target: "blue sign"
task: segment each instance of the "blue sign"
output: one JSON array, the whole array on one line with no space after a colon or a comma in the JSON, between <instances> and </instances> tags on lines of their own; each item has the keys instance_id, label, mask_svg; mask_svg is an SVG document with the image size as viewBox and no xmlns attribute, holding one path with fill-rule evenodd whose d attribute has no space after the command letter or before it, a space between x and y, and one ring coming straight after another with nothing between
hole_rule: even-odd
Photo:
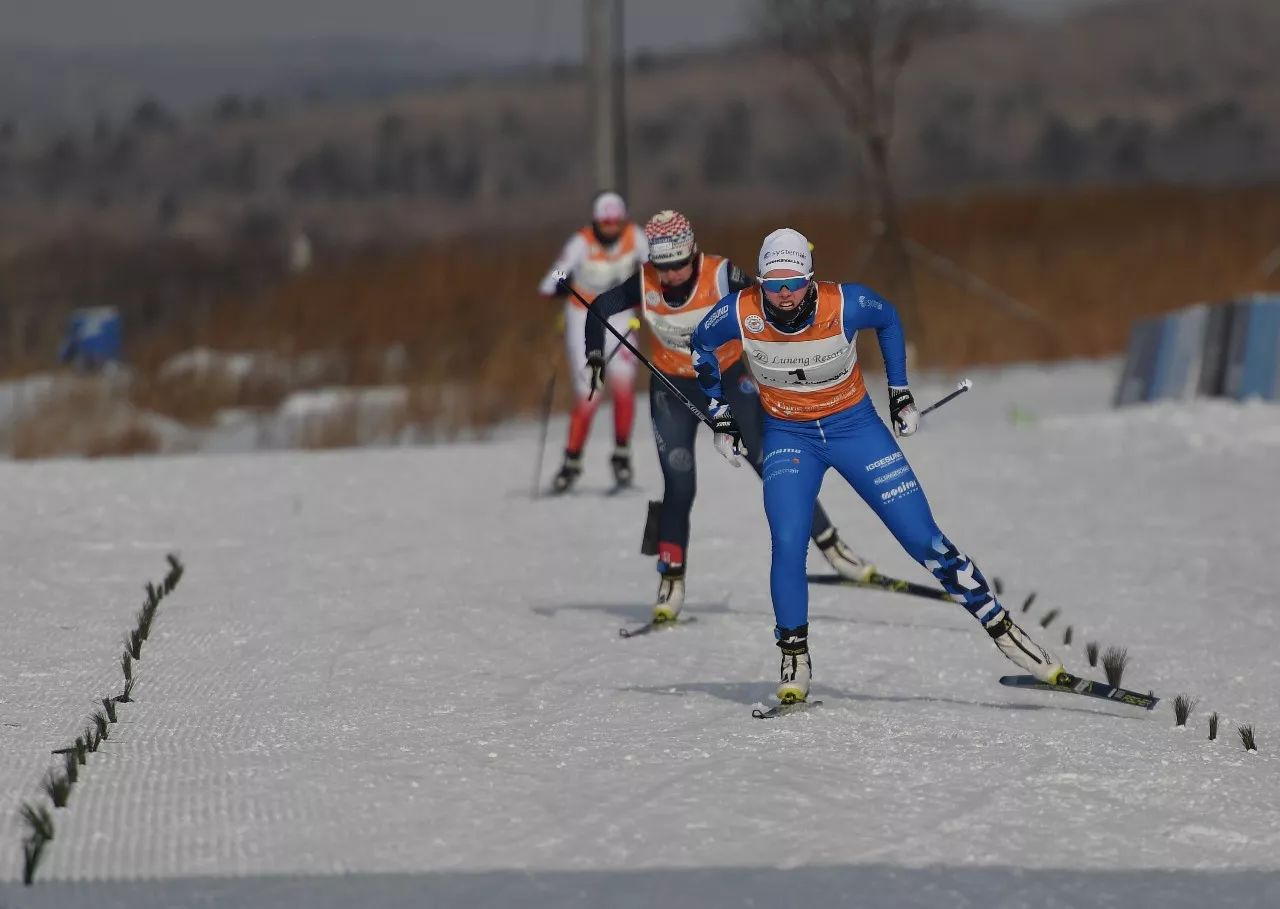
<instances>
[{"instance_id":1,"label":"blue sign","mask_svg":"<svg viewBox=\"0 0 1280 909\"><path fill-rule=\"evenodd\" d=\"M122 328L119 313L114 307L94 307L77 310L72 315L66 335L59 351L59 360L85 370L95 370L110 362L119 362L122 358Z\"/></svg>"},{"instance_id":2,"label":"blue sign","mask_svg":"<svg viewBox=\"0 0 1280 909\"><path fill-rule=\"evenodd\" d=\"M1280 294L1259 294L1238 300L1210 306L1200 305L1136 323L1132 328L1125 365L1115 396L1116 405L1193 397L1197 395L1280 401Z\"/></svg>"}]
</instances>

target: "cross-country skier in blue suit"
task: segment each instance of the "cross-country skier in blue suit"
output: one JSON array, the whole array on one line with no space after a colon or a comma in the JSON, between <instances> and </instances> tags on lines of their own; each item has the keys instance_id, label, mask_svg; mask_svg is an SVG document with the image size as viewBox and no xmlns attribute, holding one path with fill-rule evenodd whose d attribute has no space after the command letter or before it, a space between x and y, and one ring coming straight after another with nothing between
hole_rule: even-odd
<instances>
[{"instance_id":1,"label":"cross-country skier in blue suit","mask_svg":"<svg viewBox=\"0 0 1280 909\"><path fill-rule=\"evenodd\" d=\"M854 340L859 329L876 330L889 381L891 421L899 437L913 434L920 420L908 385L903 331L894 306L866 286L814 280L811 246L801 233L784 227L766 237L759 254L757 284L724 297L702 320L692 336L692 354L700 385L710 401L717 450L737 467L742 435L725 399L716 349L739 340L765 410L763 492L773 549L770 585L783 668L776 696L784 703L807 700L811 678L808 638L808 595L805 557L814 504L825 472L833 466L873 510L907 552L934 574L946 591L981 623L1005 656L1043 681L1054 681L1062 670L1061 662L1018 627L998 601L978 567L938 528L917 477L865 391Z\"/></svg>"}]
</instances>

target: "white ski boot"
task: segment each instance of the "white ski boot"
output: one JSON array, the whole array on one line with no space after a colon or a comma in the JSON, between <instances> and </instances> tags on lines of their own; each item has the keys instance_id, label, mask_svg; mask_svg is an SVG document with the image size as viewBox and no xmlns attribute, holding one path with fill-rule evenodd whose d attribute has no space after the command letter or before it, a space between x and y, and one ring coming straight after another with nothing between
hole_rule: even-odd
<instances>
[{"instance_id":1,"label":"white ski boot","mask_svg":"<svg viewBox=\"0 0 1280 909\"><path fill-rule=\"evenodd\" d=\"M620 445L615 447L610 462L616 488L622 488L631 486L633 479L633 470L628 446Z\"/></svg>"},{"instance_id":2,"label":"white ski boot","mask_svg":"<svg viewBox=\"0 0 1280 909\"><path fill-rule=\"evenodd\" d=\"M873 564L854 553L838 535L834 527L830 527L814 539L820 551L834 570L842 577L853 581L866 582L875 574L876 568Z\"/></svg>"},{"instance_id":3,"label":"white ski boot","mask_svg":"<svg viewBox=\"0 0 1280 909\"><path fill-rule=\"evenodd\" d=\"M661 575L656 604L653 610L653 623L658 624L676 621L683 606L685 597L684 566L669 566Z\"/></svg>"},{"instance_id":4,"label":"white ski boot","mask_svg":"<svg viewBox=\"0 0 1280 909\"><path fill-rule=\"evenodd\" d=\"M1063 671L1063 665L1057 657L1035 642L1017 625L1016 625L1006 611L1002 617L986 629L1002 653L1011 661L1041 681L1051 684L1055 683L1058 677Z\"/></svg>"},{"instance_id":5,"label":"white ski boot","mask_svg":"<svg viewBox=\"0 0 1280 909\"><path fill-rule=\"evenodd\" d=\"M564 460L561 469L553 479L552 490L554 494L562 494L570 490L582 473L582 459L580 453L573 453L566 451Z\"/></svg>"},{"instance_id":6,"label":"white ski boot","mask_svg":"<svg viewBox=\"0 0 1280 909\"><path fill-rule=\"evenodd\" d=\"M809 693L811 678L811 661L807 644L807 623L794 629L777 629L778 638L777 645L782 651L780 682L776 691L777 698L783 705L806 701Z\"/></svg>"}]
</instances>

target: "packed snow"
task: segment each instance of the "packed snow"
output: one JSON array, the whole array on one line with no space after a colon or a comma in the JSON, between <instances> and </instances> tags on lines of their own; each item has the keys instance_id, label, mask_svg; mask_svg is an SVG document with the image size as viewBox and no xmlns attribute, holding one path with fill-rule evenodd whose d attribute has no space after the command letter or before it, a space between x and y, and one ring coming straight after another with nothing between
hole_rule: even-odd
<instances>
[{"instance_id":1,"label":"packed snow","mask_svg":"<svg viewBox=\"0 0 1280 909\"><path fill-rule=\"evenodd\" d=\"M726 467L702 438L688 585L690 626L623 641L616 629L647 619L657 581L651 560L637 554L647 500L662 488L643 407L635 440L639 491L606 498L610 419L599 415L580 491L561 499L529 496L538 426L508 425L490 442L411 448L0 464L6 630L0 638L0 907L221 907L525 906L1259 907L1280 905L1280 732L1276 514L1280 485L1280 406L1209 401L1111 411L1114 361L974 372L975 388L932 416L904 445L946 533L1003 583L1014 615L1086 675L1085 642L1129 647L1125 685L1164 697L1155 711L997 684L1012 668L960 606L850 588L811 588L811 638L818 709L772 721L750 717L777 681L768 590L769 541L755 475ZM121 639L172 550L188 565L142 653L134 697L74 788L32 888L21 887L20 802L39 802L50 750L71 742L101 698L119 692ZM889 574L929 582L833 472L821 496L845 538ZM1185 732L1174 729L1172 698L1183 691L1201 699ZM951 390L959 376L936 376L915 386L921 405ZM1260 753L1245 753L1234 727L1254 724ZM565 426L556 420L548 444L548 474ZM1222 715L1219 741L1206 740L1209 712Z\"/></svg>"}]
</instances>

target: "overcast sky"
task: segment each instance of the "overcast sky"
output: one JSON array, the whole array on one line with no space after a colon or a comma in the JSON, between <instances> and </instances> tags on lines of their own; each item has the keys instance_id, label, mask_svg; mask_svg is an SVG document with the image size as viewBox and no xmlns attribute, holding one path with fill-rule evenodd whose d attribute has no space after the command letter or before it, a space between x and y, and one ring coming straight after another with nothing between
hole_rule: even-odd
<instances>
[{"instance_id":1,"label":"overcast sky","mask_svg":"<svg viewBox=\"0 0 1280 909\"><path fill-rule=\"evenodd\" d=\"M191 42L239 42L256 38L393 37L436 40L452 49L503 62L546 61L580 54L582 0L0 0L0 43L25 43L63 47ZM625 4L628 48L666 48L719 42L739 35L749 27L756 0L629 0ZM1070 0L1000 0L1005 4L1033 11Z\"/></svg>"}]
</instances>

